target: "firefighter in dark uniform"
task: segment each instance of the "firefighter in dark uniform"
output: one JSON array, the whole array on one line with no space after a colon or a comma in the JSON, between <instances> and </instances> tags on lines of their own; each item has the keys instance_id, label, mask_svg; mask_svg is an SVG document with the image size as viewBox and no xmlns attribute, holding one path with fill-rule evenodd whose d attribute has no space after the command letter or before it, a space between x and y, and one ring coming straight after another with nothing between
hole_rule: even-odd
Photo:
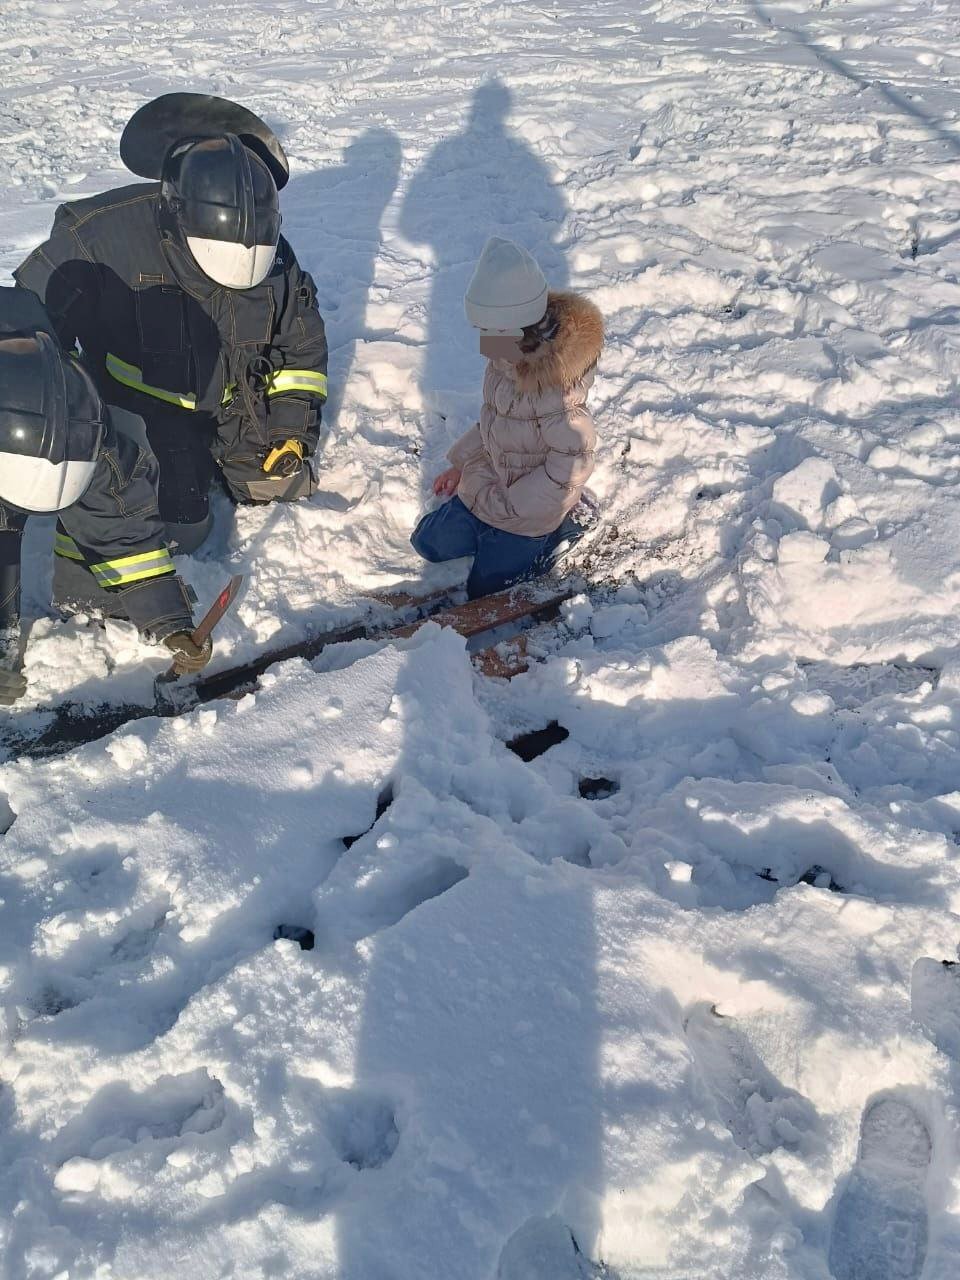
<instances>
[{"instance_id":1,"label":"firefighter in dark uniform","mask_svg":"<svg viewBox=\"0 0 960 1280\"><path fill-rule=\"evenodd\" d=\"M180 674L201 670L210 657L210 643L198 648L191 635L194 626L190 597L171 560L157 503L157 463L145 442L136 440L138 422L123 430L126 413L106 407L80 361L62 351L37 298L23 290L0 289L0 704L12 704L27 688L20 661L20 550L23 528L30 513L57 513L56 550L95 586L106 603L105 613L132 621L146 639L166 645Z\"/></svg>"},{"instance_id":2,"label":"firefighter in dark uniform","mask_svg":"<svg viewBox=\"0 0 960 1280\"><path fill-rule=\"evenodd\" d=\"M160 468L159 504L172 550L195 551L210 528L209 489L218 471L233 499L242 504L297 500L316 489L311 460L316 451L327 384L327 346L313 282L280 234L278 191L288 179L288 163L276 135L257 116L228 100L195 94L169 94L145 105L130 119L121 139L120 154L131 171L160 182L134 184L59 207L51 235L15 272L16 283L41 297L65 349L77 344L103 398L142 417Z\"/></svg>"}]
</instances>

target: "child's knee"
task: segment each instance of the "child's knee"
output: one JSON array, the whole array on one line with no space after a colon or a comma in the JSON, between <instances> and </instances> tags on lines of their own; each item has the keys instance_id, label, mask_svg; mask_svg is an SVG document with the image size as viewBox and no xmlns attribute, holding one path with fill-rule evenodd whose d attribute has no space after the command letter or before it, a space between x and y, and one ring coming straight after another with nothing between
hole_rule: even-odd
<instances>
[{"instance_id":1,"label":"child's knee","mask_svg":"<svg viewBox=\"0 0 960 1280\"><path fill-rule=\"evenodd\" d=\"M417 525L410 537L411 544L416 552L423 558L432 563L437 563L451 558L444 547L444 540L442 531L436 530L438 511L434 511L424 516Z\"/></svg>"},{"instance_id":2,"label":"child's knee","mask_svg":"<svg viewBox=\"0 0 960 1280\"><path fill-rule=\"evenodd\" d=\"M410 542L416 552L427 561L435 563L442 559L430 541L421 525L418 525L410 536Z\"/></svg>"}]
</instances>

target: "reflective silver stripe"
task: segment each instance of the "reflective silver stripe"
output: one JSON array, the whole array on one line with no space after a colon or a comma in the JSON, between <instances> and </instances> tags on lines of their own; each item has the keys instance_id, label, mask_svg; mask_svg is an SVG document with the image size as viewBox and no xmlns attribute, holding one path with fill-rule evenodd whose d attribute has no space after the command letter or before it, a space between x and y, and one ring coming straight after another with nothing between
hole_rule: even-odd
<instances>
[{"instance_id":1,"label":"reflective silver stripe","mask_svg":"<svg viewBox=\"0 0 960 1280\"><path fill-rule=\"evenodd\" d=\"M90 566L90 571L101 585L110 586L122 585L175 571L169 552L165 548L151 552L115 559Z\"/></svg>"},{"instance_id":2,"label":"reflective silver stripe","mask_svg":"<svg viewBox=\"0 0 960 1280\"><path fill-rule=\"evenodd\" d=\"M121 573L106 566L100 566L90 570L93 575L102 586L118 586L170 573L173 569L172 564L159 564L153 567L144 568L126 573Z\"/></svg>"},{"instance_id":3,"label":"reflective silver stripe","mask_svg":"<svg viewBox=\"0 0 960 1280\"><path fill-rule=\"evenodd\" d=\"M117 381L130 388L152 397L185 409L195 410L197 406L196 396L191 393L183 393L171 391L153 386L143 381L142 372L138 367L121 360L111 353L107 353L105 361L107 372Z\"/></svg>"}]
</instances>

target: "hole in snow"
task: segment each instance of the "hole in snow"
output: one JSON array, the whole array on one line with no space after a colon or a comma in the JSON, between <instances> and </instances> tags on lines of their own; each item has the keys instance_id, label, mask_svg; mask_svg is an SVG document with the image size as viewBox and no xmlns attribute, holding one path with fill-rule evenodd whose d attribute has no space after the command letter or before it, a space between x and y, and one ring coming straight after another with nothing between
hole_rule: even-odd
<instances>
[{"instance_id":1,"label":"hole in snow","mask_svg":"<svg viewBox=\"0 0 960 1280\"><path fill-rule=\"evenodd\" d=\"M819 888L826 888L833 892L845 893L844 887L835 880L829 870L816 863L800 876L800 882Z\"/></svg>"},{"instance_id":2,"label":"hole in snow","mask_svg":"<svg viewBox=\"0 0 960 1280\"><path fill-rule=\"evenodd\" d=\"M845 888L835 880L831 872L819 864L814 864L798 877L794 883L804 883L814 887L827 889L833 892L846 893ZM786 885L789 881L781 881L771 868L766 867L755 873L758 878L779 886Z\"/></svg>"},{"instance_id":3,"label":"hole in snow","mask_svg":"<svg viewBox=\"0 0 960 1280\"><path fill-rule=\"evenodd\" d=\"M391 1159L399 1142L399 1133L393 1108L390 1103L381 1097L345 1090L330 1090L325 1125L328 1139L341 1160L359 1170L380 1169Z\"/></svg>"},{"instance_id":4,"label":"hole in snow","mask_svg":"<svg viewBox=\"0 0 960 1280\"><path fill-rule=\"evenodd\" d=\"M301 949L306 951L313 950L315 945L315 936L313 931L305 927L294 925L280 924L275 929L273 935L274 940L289 940L298 943Z\"/></svg>"},{"instance_id":5,"label":"hole in snow","mask_svg":"<svg viewBox=\"0 0 960 1280\"><path fill-rule=\"evenodd\" d=\"M552 721L543 728L519 735L506 744L509 750L513 751L522 761L529 762L537 758L554 746L569 738L569 732L556 721Z\"/></svg>"},{"instance_id":6,"label":"hole in snow","mask_svg":"<svg viewBox=\"0 0 960 1280\"><path fill-rule=\"evenodd\" d=\"M620 787L617 781L603 777L592 778L588 777L582 777L579 782L578 790L581 797L590 800L598 800L608 798L619 791Z\"/></svg>"},{"instance_id":7,"label":"hole in snow","mask_svg":"<svg viewBox=\"0 0 960 1280\"><path fill-rule=\"evenodd\" d=\"M696 500L701 501L718 499L733 491L734 487L731 483L715 483L701 486L695 493Z\"/></svg>"}]
</instances>

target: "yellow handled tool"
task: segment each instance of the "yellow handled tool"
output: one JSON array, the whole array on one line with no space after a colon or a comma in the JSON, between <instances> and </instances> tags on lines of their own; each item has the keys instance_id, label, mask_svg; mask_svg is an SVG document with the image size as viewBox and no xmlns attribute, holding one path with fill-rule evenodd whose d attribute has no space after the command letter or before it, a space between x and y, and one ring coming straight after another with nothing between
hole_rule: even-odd
<instances>
[{"instance_id":1,"label":"yellow handled tool","mask_svg":"<svg viewBox=\"0 0 960 1280\"><path fill-rule=\"evenodd\" d=\"M262 471L268 475L281 477L294 475L299 469L304 457L304 451L302 442L296 439L288 439L282 443L272 448L262 463Z\"/></svg>"}]
</instances>

